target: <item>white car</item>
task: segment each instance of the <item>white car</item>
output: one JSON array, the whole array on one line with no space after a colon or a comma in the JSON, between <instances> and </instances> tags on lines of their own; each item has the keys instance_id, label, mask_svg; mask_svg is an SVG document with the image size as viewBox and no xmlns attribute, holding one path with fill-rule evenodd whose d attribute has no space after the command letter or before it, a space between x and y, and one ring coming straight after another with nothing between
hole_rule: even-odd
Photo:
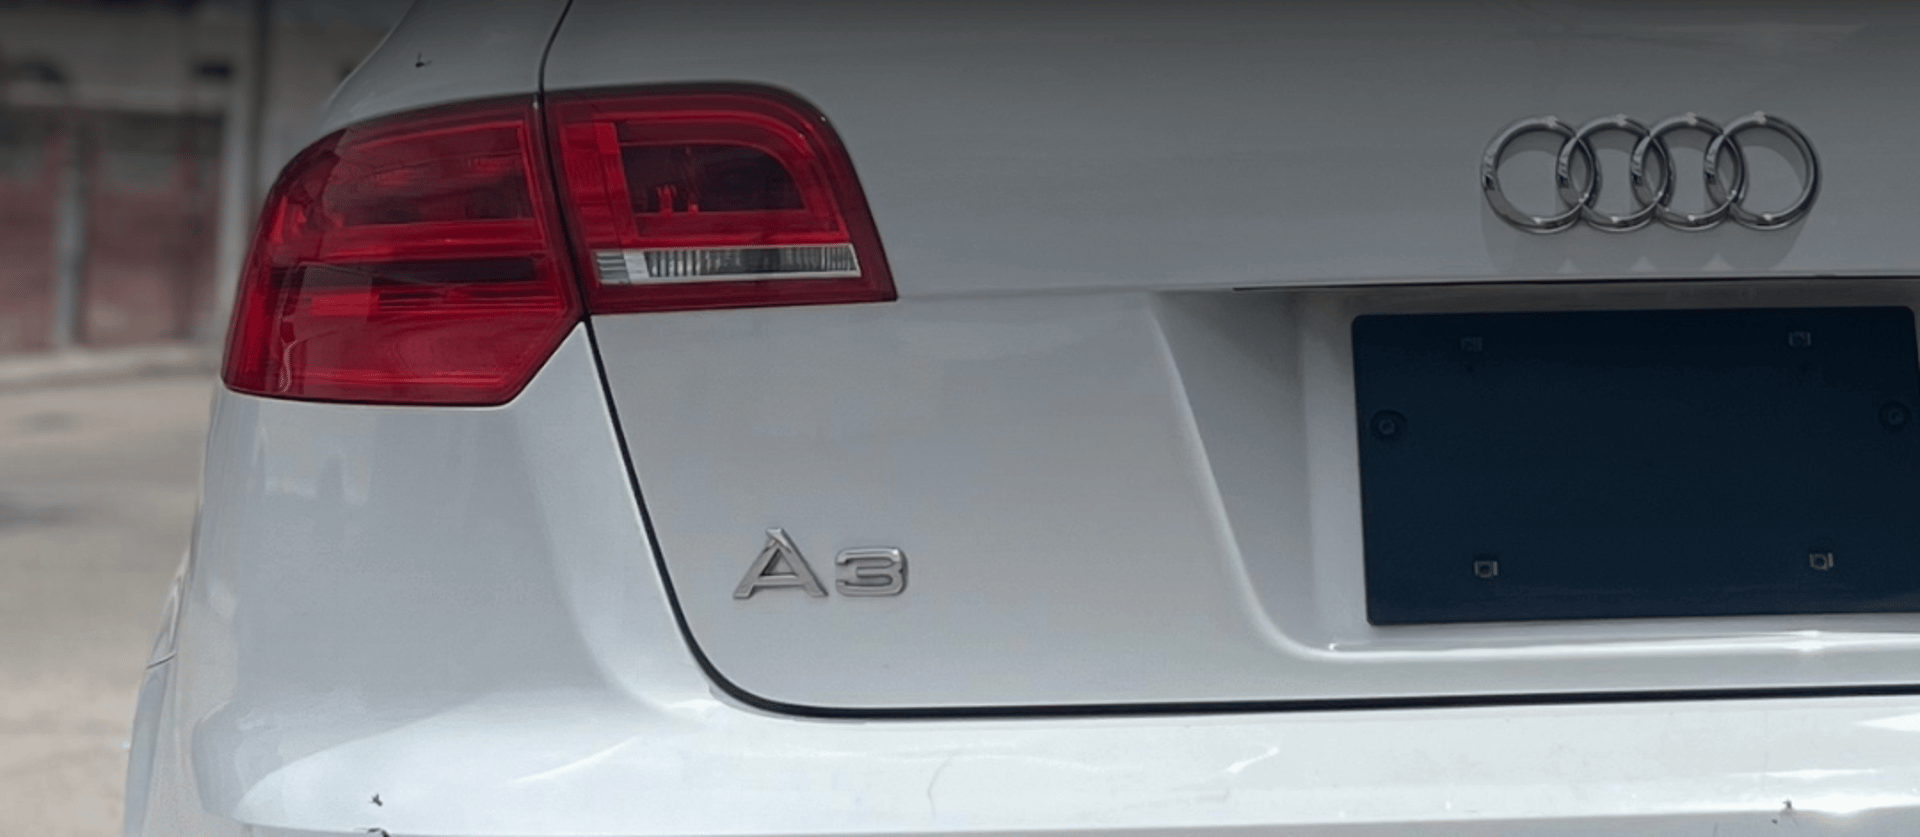
<instances>
[{"instance_id":1,"label":"white car","mask_svg":"<svg viewBox=\"0 0 1920 837\"><path fill-rule=\"evenodd\" d=\"M1920 299L1919 4L645 2L422 2L336 95L314 142L277 181L243 276L210 437L197 533L142 692L128 780L127 834L149 837L939 835L1920 835L1920 427L1913 305Z\"/></svg>"}]
</instances>

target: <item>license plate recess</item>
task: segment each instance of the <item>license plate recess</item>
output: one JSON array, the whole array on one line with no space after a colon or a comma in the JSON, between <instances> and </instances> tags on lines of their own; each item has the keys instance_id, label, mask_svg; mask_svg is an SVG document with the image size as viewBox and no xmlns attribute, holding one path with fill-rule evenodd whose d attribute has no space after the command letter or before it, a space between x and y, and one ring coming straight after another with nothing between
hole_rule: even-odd
<instances>
[{"instance_id":1,"label":"license plate recess","mask_svg":"<svg viewBox=\"0 0 1920 837\"><path fill-rule=\"evenodd\" d=\"M1361 316L1352 324L1368 618L1375 625L1500 621L1920 611L1920 430L1912 410L1920 401L1913 313L1906 307L1554 312Z\"/></svg>"}]
</instances>

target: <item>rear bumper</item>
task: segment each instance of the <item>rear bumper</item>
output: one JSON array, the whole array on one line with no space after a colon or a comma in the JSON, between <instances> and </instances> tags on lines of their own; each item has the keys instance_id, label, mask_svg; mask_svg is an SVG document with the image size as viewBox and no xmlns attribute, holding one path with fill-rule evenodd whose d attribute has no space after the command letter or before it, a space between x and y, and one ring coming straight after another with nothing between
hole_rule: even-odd
<instances>
[{"instance_id":1,"label":"rear bumper","mask_svg":"<svg viewBox=\"0 0 1920 837\"><path fill-rule=\"evenodd\" d=\"M147 823L195 823L195 832L149 829L146 834L253 835L445 834L480 835L997 834L1147 832L1380 835L1632 834L1636 835L1847 834L1920 833L1920 699L1849 698L1213 716L860 722L807 720L765 715L717 698L690 663L659 669L645 690L503 693L288 760L250 785L228 811L200 810L194 794L152 797ZM351 728L363 718L308 719ZM160 756L192 772L181 752Z\"/></svg>"}]
</instances>

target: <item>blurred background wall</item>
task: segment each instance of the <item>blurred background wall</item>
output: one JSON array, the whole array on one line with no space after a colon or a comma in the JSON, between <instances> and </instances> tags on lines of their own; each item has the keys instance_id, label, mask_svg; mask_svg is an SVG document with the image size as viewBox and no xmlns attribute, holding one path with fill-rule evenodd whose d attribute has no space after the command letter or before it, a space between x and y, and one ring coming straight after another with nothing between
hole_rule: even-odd
<instances>
[{"instance_id":1,"label":"blurred background wall","mask_svg":"<svg viewBox=\"0 0 1920 837\"><path fill-rule=\"evenodd\" d=\"M280 166L307 142L318 110L330 92L403 16L406 0L0 0L0 357L188 342L211 346L224 330L225 311L260 199Z\"/></svg>"}]
</instances>

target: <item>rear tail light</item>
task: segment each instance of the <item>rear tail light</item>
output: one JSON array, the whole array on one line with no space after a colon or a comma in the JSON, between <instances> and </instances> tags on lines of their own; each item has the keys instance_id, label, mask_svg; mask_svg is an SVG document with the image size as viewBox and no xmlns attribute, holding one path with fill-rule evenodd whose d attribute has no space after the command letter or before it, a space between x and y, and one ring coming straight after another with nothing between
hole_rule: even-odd
<instances>
[{"instance_id":1,"label":"rear tail light","mask_svg":"<svg viewBox=\"0 0 1920 837\"><path fill-rule=\"evenodd\" d=\"M376 122L328 136L291 161L270 193L237 298L223 375L229 387L254 394L327 401L482 405L503 403L518 392L581 316L558 232L558 218L542 180L532 105L490 103Z\"/></svg>"},{"instance_id":2,"label":"rear tail light","mask_svg":"<svg viewBox=\"0 0 1920 837\"><path fill-rule=\"evenodd\" d=\"M823 117L803 100L766 88L729 87L667 90L628 95L568 94L552 99L551 113L563 195L582 254L589 308L604 313L892 300L895 292L871 217L845 151Z\"/></svg>"},{"instance_id":3,"label":"rear tail light","mask_svg":"<svg viewBox=\"0 0 1920 837\"><path fill-rule=\"evenodd\" d=\"M316 143L289 164L270 193L244 272L229 336L223 378L236 391L298 399L371 403L496 405L515 397L583 315L577 290L584 286L588 311L610 313L892 300L894 291L874 227L846 154L819 113L794 96L762 88L733 87L565 94L550 107L556 158L549 167L541 125L531 102L484 102L384 119L341 131ZM575 230L571 258L561 228L562 209Z\"/></svg>"}]
</instances>

